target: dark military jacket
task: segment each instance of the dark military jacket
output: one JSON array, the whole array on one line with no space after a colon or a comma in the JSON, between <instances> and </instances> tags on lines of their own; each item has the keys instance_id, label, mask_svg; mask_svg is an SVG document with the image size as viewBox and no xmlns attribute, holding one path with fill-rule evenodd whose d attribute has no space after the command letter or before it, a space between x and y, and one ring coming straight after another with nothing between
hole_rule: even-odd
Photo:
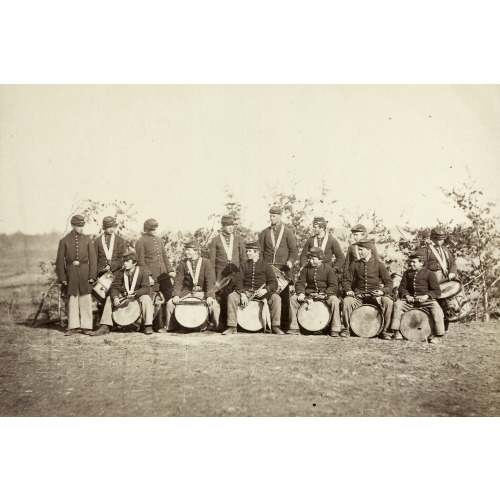
<instances>
[{"instance_id":1,"label":"dark military jacket","mask_svg":"<svg viewBox=\"0 0 500 500\"><path fill-rule=\"evenodd\" d=\"M288 260L293 264L298 260L298 250L295 236L291 230L285 226L282 238L279 246L276 250L276 253L274 261L276 266L289 278L292 276L291 272L285 265ZM274 249L271 236L271 232L274 231L275 239L275 243L278 240L282 224L274 229L271 226L263 230L260 234L259 239L259 243L262 249L262 259L267 263L273 263Z\"/></svg>"},{"instance_id":2,"label":"dark military jacket","mask_svg":"<svg viewBox=\"0 0 500 500\"><path fill-rule=\"evenodd\" d=\"M432 242L417 251L423 253L424 262L424 266L431 271L447 271L447 273L452 273L457 274L457 268L455 260L452 254L448 248L443 245L442 248L445 255L445 260L448 266L448 270L443 270L433 251L429 248L432 244L433 246Z\"/></svg>"},{"instance_id":3,"label":"dark military jacket","mask_svg":"<svg viewBox=\"0 0 500 500\"><path fill-rule=\"evenodd\" d=\"M68 281L67 295L85 295L90 293L92 287L87 280L92 279L96 280L97 266L96 255L92 239L87 235L77 235L73 230L70 233L60 240L56 260L56 270L59 281ZM78 265L73 264L78 261Z\"/></svg>"},{"instance_id":4,"label":"dark military jacket","mask_svg":"<svg viewBox=\"0 0 500 500\"><path fill-rule=\"evenodd\" d=\"M343 288L344 292L353 291L356 295L365 293L369 293L376 290L382 290L386 296L391 293L393 286L393 282L384 264L375 260L372 255L369 261L359 260L352 261L348 269L343 278ZM382 282L383 287L380 286Z\"/></svg>"},{"instance_id":5,"label":"dark military jacket","mask_svg":"<svg viewBox=\"0 0 500 500\"><path fill-rule=\"evenodd\" d=\"M273 293L277 292L278 286L278 281L270 265L259 258L256 263L252 260L248 260L240 265L240 271L234 276L235 290L236 292L241 293L245 291L256 291L264 284L267 291L267 294L261 298L269 299Z\"/></svg>"},{"instance_id":6,"label":"dark military jacket","mask_svg":"<svg viewBox=\"0 0 500 500\"><path fill-rule=\"evenodd\" d=\"M297 294L302 293L308 294L313 293L319 293L336 294L338 290L338 282L336 273L330 265L326 265L323 263L317 267L307 264L301 271L299 278L295 284L295 290Z\"/></svg>"},{"instance_id":7,"label":"dark military jacket","mask_svg":"<svg viewBox=\"0 0 500 500\"><path fill-rule=\"evenodd\" d=\"M139 270L138 277L135 287L131 292L135 292L136 298L150 293L149 276L148 272L143 268L137 266ZM116 273L110 289L110 295L112 299L121 296L126 296L127 292L125 285L125 270L121 270ZM133 275L129 277L129 286L132 287Z\"/></svg>"},{"instance_id":8,"label":"dark military jacket","mask_svg":"<svg viewBox=\"0 0 500 500\"><path fill-rule=\"evenodd\" d=\"M105 241L107 246L109 247L111 235L103 233L94 240L94 246L97 258L97 272L100 272L105 266L109 264L111 273L121 268L123 264L123 256L127 250L127 245L125 239L115 233L114 245L112 250L111 261L108 262L104 249L103 242L103 238Z\"/></svg>"},{"instance_id":9,"label":"dark military jacket","mask_svg":"<svg viewBox=\"0 0 500 500\"><path fill-rule=\"evenodd\" d=\"M399 297L403 298L407 295L414 296L412 297L427 295L432 299L436 299L441 295L441 291L437 277L434 272L423 267L417 271L409 269L404 272L398 289Z\"/></svg>"},{"instance_id":10,"label":"dark military jacket","mask_svg":"<svg viewBox=\"0 0 500 500\"><path fill-rule=\"evenodd\" d=\"M352 244L348 248L343 266L343 274L347 274L346 273L352 261L358 260L356 250L356 246ZM372 255L375 260L380 262L381 260L379 255L375 244L373 244L372 251Z\"/></svg>"},{"instance_id":11,"label":"dark military jacket","mask_svg":"<svg viewBox=\"0 0 500 500\"><path fill-rule=\"evenodd\" d=\"M135 245L135 249L138 260L138 265L144 268L153 279L157 279L160 274L165 272L169 273L174 270L169 261L161 238L152 235L148 233L144 233L137 241Z\"/></svg>"},{"instance_id":12,"label":"dark military jacket","mask_svg":"<svg viewBox=\"0 0 500 500\"><path fill-rule=\"evenodd\" d=\"M324 252L323 263L332 265L332 259L335 255L335 261L333 265L334 269L342 270L345 258L343 252L337 239L329 234L326 234L327 241ZM315 239L317 237L318 247L322 248L323 239L312 235L306 242L303 248L300 258L300 266L303 267L308 263L307 254L310 249L315 246Z\"/></svg>"},{"instance_id":13,"label":"dark military jacket","mask_svg":"<svg viewBox=\"0 0 500 500\"><path fill-rule=\"evenodd\" d=\"M174 281L174 288L172 293L172 297L177 296L183 297L192 292L204 292L206 297L216 297L213 290L215 285L215 272L209 260L205 258L199 257L202 261L198 282L194 285L192 276L187 265L187 259L184 259L179 263ZM196 263L193 263L193 274L196 274Z\"/></svg>"},{"instance_id":14,"label":"dark military jacket","mask_svg":"<svg viewBox=\"0 0 500 500\"><path fill-rule=\"evenodd\" d=\"M240 264L246 260L245 246L243 240L240 235L233 234L233 251L230 263L225 250L220 238L225 238L229 249L229 236L227 237L221 232L219 235L212 239L209 246L209 259L215 270L216 278L217 280L226 275L239 270Z\"/></svg>"}]
</instances>

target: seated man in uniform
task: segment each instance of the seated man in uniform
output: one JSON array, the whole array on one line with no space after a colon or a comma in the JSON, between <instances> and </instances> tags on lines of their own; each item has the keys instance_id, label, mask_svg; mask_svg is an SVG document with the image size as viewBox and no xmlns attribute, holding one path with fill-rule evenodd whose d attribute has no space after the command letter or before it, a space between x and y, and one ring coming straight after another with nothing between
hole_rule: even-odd
<instances>
[{"instance_id":1,"label":"seated man in uniform","mask_svg":"<svg viewBox=\"0 0 500 500\"><path fill-rule=\"evenodd\" d=\"M392 321L391 326L394 332L394 339L399 340L403 338L399 330L402 315L407 311L413 308L417 307L425 309L430 313L434 321L435 331L429 338L429 343L440 343L441 337L445 334L444 325L444 316L442 310L436 301L441 293L438 280L434 272L430 271L424 267L424 256L422 252L414 252L410 257L410 268L404 272L398 291L399 295L399 299L394 304Z\"/></svg>"},{"instance_id":2,"label":"seated man in uniform","mask_svg":"<svg viewBox=\"0 0 500 500\"><path fill-rule=\"evenodd\" d=\"M206 299L206 303L208 307L210 320L215 331L219 328L220 307L215 298L214 290L215 280L215 275L213 267L208 259L200 257L200 245L196 240L192 240L184 245L186 258L179 263L176 273L172 295L172 298L168 301L166 309L166 325L168 333L174 331L175 325L174 311L176 306L182 298L189 294L200 299Z\"/></svg>"},{"instance_id":3,"label":"seated man in uniform","mask_svg":"<svg viewBox=\"0 0 500 500\"><path fill-rule=\"evenodd\" d=\"M430 242L424 247L418 250L423 254L424 263L424 267L435 273L439 283L446 281L455 279L457 274L457 266L453 254L444 244L446 233L445 228L437 227L431 230L430 237ZM441 300L437 299L439 304L442 309L445 316L444 323L446 332L448 330L449 322L446 316L448 305L446 300Z\"/></svg>"},{"instance_id":4,"label":"seated man in uniform","mask_svg":"<svg viewBox=\"0 0 500 500\"><path fill-rule=\"evenodd\" d=\"M368 233L366 227L360 224L356 224L351 230L351 235L355 242L349 246L346 255L343 266L343 274L346 273L351 263L352 262L360 259L356 242L363 240L369 241L371 243L371 247L372 253L374 260L379 261L381 260L373 240L368 238Z\"/></svg>"},{"instance_id":5,"label":"seated man in uniform","mask_svg":"<svg viewBox=\"0 0 500 500\"><path fill-rule=\"evenodd\" d=\"M393 305L392 299L387 296L392 292L393 284L388 272L384 264L375 260L372 249L373 247L373 242L367 239L363 239L355 243L360 259L352 261L343 278L343 289L346 296L343 300L343 315L347 330L343 330L340 334L341 337L349 337L350 319L352 312L364 302L376 305L381 308L384 321L384 327L380 334L380 338L384 340L391 340L393 336L386 332L388 327L389 329ZM383 287L380 286L382 281Z\"/></svg>"},{"instance_id":6,"label":"seated man in uniform","mask_svg":"<svg viewBox=\"0 0 500 500\"><path fill-rule=\"evenodd\" d=\"M153 319L153 304L150 295L149 272L137 265L138 259L135 251L131 250L123 256L123 270L118 271L111 286L109 296L107 297L100 323L100 328L90 334L93 336L99 336L108 334L113 326L112 313L112 302L115 307L120 306L120 298L134 297L138 299L140 304L144 326L144 332L147 336L153 333L152 325Z\"/></svg>"},{"instance_id":7,"label":"seated man in uniform","mask_svg":"<svg viewBox=\"0 0 500 500\"><path fill-rule=\"evenodd\" d=\"M338 337L341 330L340 313L340 300L336 295L338 291L338 283L336 273L331 266L324 263L324 254L322 249L318 247L312 247L308 253L308 264L302 268L299 278L295 284L295 290L297 295L293 295L290 300L290 329L286 332L289 334L299 334L300 332L297 320L297 313L301 303L305 301L307 297L317 296L320 294L328 297L327 302L332 311L332 318L330 326L329 335L333 337Z\"/></svg>"},{"instance_id":8,"label":"seated man in uniform","mask_svg":"<svg viewBox=\"0 0 500 500\"><path fill-rule=\"evenodd\" d=\"M322 249L324 255L323 262L333 267L338 275L342 270L345 258L343 252L337 239L327 233L327 221L322 217L314 217L313 224L313 236L307 240L303 248L300 258L300 267L303 268L308 262L308 252L314 247L318 247Z\"/></svg>"},{"instance_id":9,"label":"seated man in uniform","mask_svg":"<svg viewBox=\"0 0 500 500\"><path fill-rule=\"evenodd\" d=\"M222 334L231 334L237 332L237 310L239 305L246 307L250 296L260 299L267 299L270 311L272 333L277 334L284 334L280 327L281 315L281 297L276 293L278 286L277 278L270 265L260 258L261 248L259 242L253 242L245 244L246 249L247 261L240 266L240 272L236 274L234 279L235 285L235 291L230 294L227 302L228 318L227 323L228 327Z\"/></svg>"}]
</instances>

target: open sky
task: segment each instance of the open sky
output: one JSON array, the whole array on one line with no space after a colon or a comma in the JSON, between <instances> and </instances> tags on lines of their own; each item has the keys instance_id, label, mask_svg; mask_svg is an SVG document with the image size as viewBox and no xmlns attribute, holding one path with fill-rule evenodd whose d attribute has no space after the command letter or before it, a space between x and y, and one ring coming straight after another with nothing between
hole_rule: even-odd
<instances>
[{"instance_id":1,"label":"open sky","mask_svg":"<svg viewBox=\"0 0 500 500\"><path fill-rule=\"evenodd\" d=\"M450 186L467 178L466 166L492 201L500 194L498 170L500 157L500 85L190 85L4 85L0 87L0 233L63 231L74 199L110 200L123 199L133 202L138 212L138 231L147 217L157 218L161 229L190 230L206 224L209 213L221 211L226 185L247 208L247 223L256 230L267 226L271 187L280 187L287 192L297 180L296 195L318 197L323 179L338 212L329 218L332 226L340 225L339 213L375 209L389 227L408 220L415 225L429 225L458 216L440 193L439 186Z\"/></svg>"}]
</instances>

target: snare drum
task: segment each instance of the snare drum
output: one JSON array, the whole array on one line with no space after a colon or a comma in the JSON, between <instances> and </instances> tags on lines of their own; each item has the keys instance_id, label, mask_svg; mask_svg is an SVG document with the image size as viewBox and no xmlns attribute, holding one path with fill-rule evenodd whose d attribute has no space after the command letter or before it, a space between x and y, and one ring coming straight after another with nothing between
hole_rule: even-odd
<instances>
[{"instance_id":1,"label":"snare drum","mask_svg":"<svg viewBox=\"0 0 500 500\"><path fill-rule=\"evenodd\" d=\"M140 326L142 314L139 302L135 297L131 299L125 299L119 306L114 308L112 315L113 320L117 325L122 326L126 326L133 325L139 328Z\"/></svg>"},{"instance_id":2,"label":"snare drum","mask_svg":"<svg viewBox=\"0 0 500 500\"><path fill-rule=\"evenodd\" d=\"M111 271L108 271L98 278L92 287L91 295L99 304L104 305L106 298L108 292L115 277Z\"/></svg>"},{"instance_id":3,"label":"snare drum","mask_svg":"<svg viewBox=\"0 0 500 500\"><path fill-rule=\"evenodd\" d=\"M442 309L445 315L445 318L452 322L458 321L471 313L471 305L466 295L461 282L457 280L450 281L445 281L440 283L441 293L439 300L443 300L446 301L447 307Z\"/></svg>"},{"instance_id":4,"label":"snare drum","mask_svg":"<svg viewBox=\"0 0 500 500\"><path fill-rule=\"evenodd\" d=\"M271 267L277 279L278 283L278 288L276 292L279 295L289 284L290 280L286 277L284 273L275 266L271 264Z\"/></svg>"},{"instance_id":5,"label":"snare drum","mask_svg":"<svg viewBox=\"0 0 500 500\"><path fill-rule=\"evenodd\" d=\"M377 336L382 331L384 324L384 322L381 310L376 306L369 304L363 304L351 312L350 325L351 329L358 337L369 338Z\"/></svg>"},{"instance_id":6,"label":"snare drum","mask_svg":"<svg viewBox=\"0 0 500 500\"><path fill-rule=\"evenodd\" d=\"M187 296L180 300L178 304L176 305L174 313L176 319L180 326L189 329L202 329L208 325L209 311L205 300L195 297Z\"/></svg>"},{"instance_id":7,"label":"snare drum","mask_svg":"<svg viewBox=\"0 0 500 500\"><path fill-rule=\"evenodd\" d=\"M252 332L256 332L265 329L265 322L263 313L264 303L260 300L250 300L246 307L238 307L237 314L237 324L247 331Z\"/></svg>"},{"instance_id":8,"label":"snare drum","mask_svg":"<svg viewBox=\"0 0 500 500\"><path fill-rule=\"evenodd\" d=\"M433 322L431 316L427 310L418 308L413 308L403 314L401 318L400 331L403 337L409 341L418 342L425 342L432 333L433 329Z\"/></svg>"},{"instance_id":9,"label":"snare drum","mask_svg":"<svg viewBox=\"0 0 500 500\"><path fill-rule=\"evenodd\" d=\"M327 328L330 323L332 313L327 303L321 300L313 300L312 303L305 301L299 308L297 314L297 321L302 328L310 332L321 332Z\"/></svg>"}]
</instances>

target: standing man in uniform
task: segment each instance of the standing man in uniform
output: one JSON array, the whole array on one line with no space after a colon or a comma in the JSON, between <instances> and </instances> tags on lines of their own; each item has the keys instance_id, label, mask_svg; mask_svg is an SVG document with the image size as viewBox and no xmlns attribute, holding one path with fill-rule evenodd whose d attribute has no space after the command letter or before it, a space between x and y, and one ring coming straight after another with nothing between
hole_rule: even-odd
<instances>
[{"instance_id":1,"label":"standing man in uniform","mask_svg":"<svg viewBox=\"0 0 500 500\"><path fill-rule=\"evenodd\" d=\"M97 258L97 275L101 274L107 271L111 271L113 273L121 268L123 263L123 256L127 250L127 244L125 239L115 233L115 229L117 225L114 217L106 216L102 222L103 233L94 240L94 246Z\"/></svg>"},{"instance_id":2,"label":"standing man in uniform","mask_svg":"<svg viewBox=\"0 0 500 500\"><path fill-rule=\"evenodd\" d=\"M439 283L446 281L455 279L457 275L457 267L454 256L451 252L444 244L446 233L445 229L441 227L437 227L431 230L430 237L430 242L424 247L418 250L423 256L425 267L436 274ZM447 312L448 306L445 299L438 299L438 303L441 307L443 311L445 319L444 318L445 331L447 331L449 326L449 321L447 318Z\"/></svg>"},{"instance_id":3,"label":"standing man in uniform","mask_svg":"<svg viewBox=\"0 0 500 500\"><path fill-rule=\"evenodd\" d=\"M232 273L239 272L240 265L246 260L245 247L242 237L234 234L235 221L232 216L226 215L221 218L221 231L219 235L213 238L209 245L209 259L215 271L216 282ZM227 320L227 297L233 290L234 284L232 279L218 294L220 299L221 312L220 321L220 329L224 330Z\"/></svg>"},{"instance_id":4,"label":"standing man in uniform","mask_svg":"<svg viewBox=\"0 0 500 500\"><path fill-rule=\"evenodd\" d=\"M368 240L371 244L372 255L375 261L381 262L381 260L375 245L373 241L368 238L368 233L366 227L360 224L356 224L351 230L351 235L355 242L353 244L349 245L343 267L343 274L346 273L351 263L352 262L360 259L358 249L359 247L355 244L361 240Z\"/></svg>"},{"instance_id":5,"label":"standing man in uniform","mask_svg":"<svg viewBox=\"0 0 500 500\"><path fill-rule=\"evenodd\" d=\"M312 228L313 228L313 236L307 240L303 248L300 258L300 267L303 268L308 262L308 254L312 248L320 248L323 252L323 263L331 266L339 276L343 268L345 257L337 239L327 233L327 221L322 217L314 217ZM336 259L333 261L333 256Z\"/></svg>"},{"instance_id":6,"label":"standing man in uniform","mask_svg":"<svg viewBox=\"0 0 500 500\"><path fill-rule=\"evenodd\" d=\"M144 230L143 234L137 241L135 245L139 266L145 269L149 276L149 282L151 287L151 291L150 295L159 290L159 284L155 282L162 273L167 273L171 278L175 277L175 272L169 261L162 241L160 237L156 236L156 230L158 226L158 222L154 219L149 219L144 222ZM164 320L165 316L165 304L162 305L154 322L154 327L158 332L162 333L166 332Z\"/></svg>"},{"instance_id":7,"label":"standing man in uniform","mask_svg":"<svg viewBox=\"0 0 500 500\"><path fill-rule=\"evenodd\" d=\"M212 266L209 260L200 256L200 246L197 240L193 240L185 243L185 252L186 258L179 263L174 283L172 298L168 301L166 309L166 327L168 332L173 331L175 326L174 315L175 308L181 299L189 294L200 299L205 299L209 310L209 317L215 330L219 329L220 306L215 299L215 295L213 290L215 285L215 274Z\"/></svg>"},{"instance_id":8,"label":"standing man in uniform","mask_svg":"<svg viewBox=\"0 0 500 500\"><path fill-rule=\"evenodd\" d=\"M254 297L259 300L267 299L271 318L271 330L273 334L283 335L285 333L280 329L281 315L281 307L282 301L280 296L276 292L278 284L275 274L270 265L263 261L260 257L261 249L260 245L257 241L245 244L247 260L241 264L240 271L235 276L235 290L228 297L228 319L227 323L228 327L223 333L223 335L232 334L237 332L237 310L239 306L246 307L249 301L249 297Z\"/></svg>"},{"instance_id":9,"label":"standing man in uniform","mask_svg":"<svg viewBox=\"0 0 500 500\"><path fill-rule=\"evenodd\" d=\"M352 261L343 277L343 288L345 295L343 302L343 312L344 320L347 330L341 331L340 337L349 337L350 319L353 310L362 305L364 301L374 304L378 304L382 312L384 320L384 325L379 337L384 340L391 340L393 336L386 331L390 326L393 304L392 300L389 296L393 287L393 283L384 264L374 259L373 252L373 244L371 240L363 239L355 243L360 259ZM380 286L382 281L383 287Z\"/></svg>"},{"instance_id":10,"label":"standing man in uniform","mask_svg":"<svg viewBox=\"0 0 500 500\"><path fill-rule=\"evenodd\" d=\"M271 225L260 233L259 239L259 243L263 253L262 257L264 262L272 264L282 271L289 280L293 279L292 270L293 266L298 258L298 253L296 239L292 231L281 222L282 210L280 206L272 206L269 212ZM288 284L280 293L282 302L281 315L281 325L287 331L289 324L289 305L290 293Z\"/></svg>"},{"instance_id":11,"label":"standing man in uniform","mask_svg":"<svg viewBox=\"0 0 500 500\"><path fill-rule=\"evenodd\" d=\"M97 264L94 246L90 237L82 234L85 221L82 215L74 215L71 219L72 231L60 240L56 260L56 270L59 280L63 286L67 286L68 304L68 331L64 334L67 336L77 333L80 328L84 334L89 334L92 330L92 310L91 285L96 279Z\"/></svg>"}]
</instances>

